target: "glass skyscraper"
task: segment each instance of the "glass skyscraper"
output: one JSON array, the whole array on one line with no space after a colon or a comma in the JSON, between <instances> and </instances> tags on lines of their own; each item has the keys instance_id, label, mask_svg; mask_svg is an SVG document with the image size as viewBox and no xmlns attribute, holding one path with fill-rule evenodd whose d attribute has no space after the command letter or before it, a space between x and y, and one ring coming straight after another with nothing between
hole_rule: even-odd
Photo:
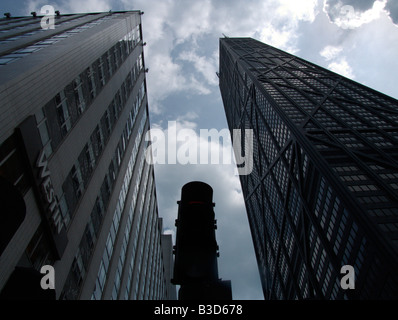
<instances>
[{"instance_id":1,"label":"glass skyscraper","mask_svg":"<svg viewBox=\"0 0 398 320\"><path fill-rule=\"evenodd\" d=\"M168 299L173 297L174 288L169 281L171 245L169 240L162 242L162 224L158 214L153 167L145 161L145 134L149 126L141 18L142 12L138 11L74 14L62 14L56 11L53 17L35 15L24 17L7 16L0 20L0 95L1 99L0 138L0 173L2 181L9 183L23 198L26 208L26 214L11 236L2 242L0 269L0 290L7 285L7 281L18 267L39 270L44 265L52 265L55 271L55 290L57 299Z\"/></svg>"},{"instance_id":2,"label":"glass skyscraper","mask_svg":"<svg viewBox=\"0 0 398 320\"><path fill-rule=\"evenodd\" d=\"M398 101L394 99L307 61L250 38L221 38L220 43L219 83L229 129L253 129L253 172L240 177L265 299L385 299L398 298ZM340 270L345 264L354 267L355 289L342 288L341 281L345 273Z\"/></svg>"}]
</instances>

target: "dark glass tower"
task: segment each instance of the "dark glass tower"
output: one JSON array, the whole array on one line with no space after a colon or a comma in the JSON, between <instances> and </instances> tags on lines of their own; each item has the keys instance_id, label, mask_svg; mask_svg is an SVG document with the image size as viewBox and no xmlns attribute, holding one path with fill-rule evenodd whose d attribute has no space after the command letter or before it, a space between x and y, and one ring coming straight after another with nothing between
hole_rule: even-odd
<instances>
[{"instance_id":1,"label":"dark glass tower","mask_svg":"<svg viewBox=\"0 0 398 320\"><path fill-rule=\"evenodd\" d=\"M297 57L250 38L222 38L220 42L220 59L219 82L229 129L253 129L253 172L240 178L265 297L269 299L339 299L398 298L398 292L398 123L398 101L355 82ZM355 271L355 289L342 289L340 281L345 274L340 272L343 265L352 265Z\"/></svg>"}]
</instances>

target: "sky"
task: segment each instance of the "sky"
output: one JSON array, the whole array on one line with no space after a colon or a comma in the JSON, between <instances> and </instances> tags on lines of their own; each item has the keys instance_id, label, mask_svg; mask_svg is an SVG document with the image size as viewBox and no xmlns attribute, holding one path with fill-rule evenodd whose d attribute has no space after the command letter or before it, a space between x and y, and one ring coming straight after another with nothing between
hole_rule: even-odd
<instances>
[{"instance_id":1,"label":"sky","mask_svg":"<svg viewBox=\"0 0 398 320\"><path fill-rule=\"evenodd\" d=\"M182 138L187 129L191 129L191 138L177 142L176 148L184 154L184 147L197 148L198 154L204 147L221 152L231 150L227 141L210 141L200 136L200 129L214 129L219 131L228 128L218 85L218 55L219 37L251 37L315 63L393 97L398 98L397 78L398 70L398 0L188 0L56 0L2 0L1 5L3 12L10 12L13 16L29 15L31 11L39 12L42 5L52 5L62 13L72 13L126 10L144 10L142 18L143 39L147 44L144 48L145 64L149 71L147 75L147 85L151 127L163 132L169 143L175 131ZM166 164L155 164L155 176L157 191L159 214L163 219L165 231L175 236L175 223L182 186L191 181L204 181L213 188L217 225L216 236L220 251L218 262L220 278L232 281L233 299L252 300L262 300L263 296L239 179L233 162L221 164L196 164L193 160L183 165L180 160L175 164L167 163L169 155L166 150Z\"/></svg>"}]
</instances>

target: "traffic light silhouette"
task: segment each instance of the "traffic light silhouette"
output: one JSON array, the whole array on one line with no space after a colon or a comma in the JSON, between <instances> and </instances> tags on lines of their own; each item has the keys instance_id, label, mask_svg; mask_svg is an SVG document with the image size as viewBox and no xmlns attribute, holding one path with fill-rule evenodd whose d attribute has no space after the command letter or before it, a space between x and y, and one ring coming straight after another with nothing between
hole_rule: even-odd
<instances>
[{"instance_id":1,"label":"traffic light silhouette","mask_svg":"<svg viewBox=\"0 0 398 320\"><path fill-rule=\"evenodd\" d=\"M176 221L177 232L176 237L176 244L174 248L175 257L173 283L181 286L179 293L179 300L196 299L224 299L231 300L232 296L231 285L230 281L223 281L219 279L217 259L219 255L215 232L217 226L215 218L214 207L215 205L212 200L213 194L213 190L208 184L198 181L194 181L184 185L181 192L181 199L178 203L178 217Z\"/></svg>"}]
</instances>

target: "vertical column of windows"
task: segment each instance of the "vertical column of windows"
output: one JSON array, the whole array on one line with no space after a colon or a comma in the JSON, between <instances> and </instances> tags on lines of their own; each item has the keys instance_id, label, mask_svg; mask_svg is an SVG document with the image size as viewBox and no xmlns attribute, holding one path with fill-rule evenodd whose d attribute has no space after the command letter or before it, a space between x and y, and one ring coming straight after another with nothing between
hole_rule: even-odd
<instances>
[{"instance_id":1,"label":"vertical column of windows","mask_svg":"<svg viewBox=\"0 0 398 320\"><path fill-rule=\"evenodd\" d=\"M96 300L101 299L103 290L104 290L107 274L110 260L112 256L114 243L115 243L116 235L118 233L121 214L123 211L126 199L127 191L131 183L131 176L134 170L127 170L123 180L123 186L121 191L119 195L119 200L115 211L113 216L113 220L110 232L109 232L107 240L107 244L105 248L99 271L97 276L96 285L91 298ZM138 133L136 137L136 143L140 144L142 140L143 132L146 122L146 114L145 112L141 121ZM140 181L145 158L144 152L141 157L138 172L139 175L136 181ZM133 167L136 161L137 154L132 153L130 157L129 163L131 163L131 167ZM136 148L138 153L139 148Z\"/></svg>"},{"instance_id":2,"label":"vertical column of windows","mask_svg":"<svg viewBox=\"0 0 398 320\"><path fill-rule=\"evenodd\" d=\"M117 146L107 172L105 176L98 196L91 214L91 218L87 225L93 225L89 229L95 232L91 236L93 243L96 241L105 212L119 169L119 165L115 165L117 156L120 152L122 144L120 139L118 146ZM131 177L136 159L147 118L145 111L138 127L138 131L128 165L126 172L126 176ZM76 296L80 290L81 283L77 281L71 270L68 276L63 292L63 296L65 299L76 298ZM118 224L122 208L123 208L124 202L119 199L113 223L110 231L111 237L116 235L116 230L114 224ZM134 125L136 121L137 110L132 109L130 113L133 117L128 120L124 131L122 137L127 135L126 131ZM129 180L125 177L121 193L121 196L126 197ZM101 274L107 269L109 261L108 259L103 259L101 265L99 274ZM107 250L104 254L106 257L110 252L111 248L109 240L107 243ZM80 251L77 251L72 267L77 262L80 255ZM80 248L86 245L86 238L83 237L80 244ZM93 244L88 252L88 256L91 257L94 247ZM89 259L85 259L84 267L87 271ZM98 288L103 288L103 282L99 282ZM122 149L122 157L126 151Z\"/></svg>"},{"instance_id":3,"label":"vertical column of windows","mask_svg":"<svg viewBox=\"0 0 398 320\"><path fill-rule=\"evenodd\" d=\"M122 259L119 262L114 282L114 285L112 293L112 299L117 299L119 291L120 286L120 282L124 266L124 262L127 252L127 248L129 241L130 243L130 238L132 234L131 230L134 217L133 216L134 211L135 207L133 206L136 202L136 199L133 199L132 205L128 214L128 220L124 231L123 242L121 250L119 255ZM148 181L149 166L146 166L144 177L144 182L139 183L142 185L142 190L146 190L147 185ZM139 208L139 212L141 213L143 209L141 204ZM149 184L151 189L152 183L152 179ZM151 195L150 193L149 197L150 199ZM143 202L143 200L140 201Z\"/></svg>"},{"instance_id":4,"label":"vertical column of windows","mask_svg":"<svg viewBox=\"0 0 398 320\"><path fill-rule=\"evenodd\" d=\"M122 97L119 90L103 115L99 123L95 128L91 135L89 140L84 147L63 185L64 196L69 213L69 222L77 204L86 187L103 150L104 146L116 124L119 116L126 104L122 105L122 101L127 102L128 97ZM131 129L139 108L143 100L145 92L142 92L141 86L130 113L129 114L125 129L121 137L120 146L117 151L116 161L111 162L111 166L118 167L121 161L121 150L126 149L126 142L131 134ZM105 185L103 190L105 194L109 194L110 190L110 183ZM124 84L132 82L131 71ZM111 178L114 179L116 172L112 170ZM128 88L133 85L128 84ZM133 92L132 89L128 92ZM70 190L74 191L72 194Z\"/></svg>"}]
</instances>

